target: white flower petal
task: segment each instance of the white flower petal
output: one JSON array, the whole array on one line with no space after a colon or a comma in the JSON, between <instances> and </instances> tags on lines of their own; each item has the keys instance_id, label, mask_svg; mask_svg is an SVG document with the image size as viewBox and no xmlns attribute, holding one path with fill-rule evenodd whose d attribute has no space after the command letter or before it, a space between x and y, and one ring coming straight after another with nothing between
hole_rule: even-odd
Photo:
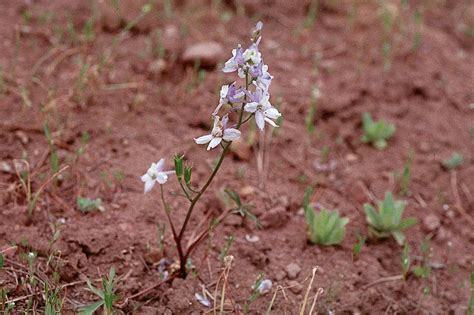
<instances>
[{"instance_id":1,"label":"white flower petal","mask_svg":"<svg viewBox=\"0 0 474 315\"><path fill-rule=\"evenodd\" d=\"M248 112L254 113L257 109L259 104L256 102L251 102L253 103L249 103L244 106L244 110Z\"/></svg>"},{"instance_id":2,"label":"white flower petal","mask_svg":"<svg viewBox=\"0 0 474 315\"><path fill-rule=\"evenodd\" d=\"M259 129L263 131L264 129L265 122L264 118L265 118L263 113L260 111L256 111L255 113L255 117L256 123Z\"/></svg>"},{"instance_id":3,"label":"white flower petal","mask_svg":"<svg viewBox=\"0 0 474 315\"><path fill-rule=\"evenodd\" d=\"M150 181L146 181L145 184L144 189L144 193L146 193L150 191L154 186L155 185L155 181L153 180L148 180Z\"/></svg>"},{"instance_id":4,"label":"white flower petal","mask_svg":"<svg viewBox=\"0 0 474 315\"><path fill-rule=\"evenodd\" d=\"M145 174L140 177L142 182L152 181L153 180L149 174L147 173Z\"/></svg>"},{"instance_id":5,"label":"white flower petal","mask_svg":"<svg viewBox=\"0 0 474 315\"><path fill-rule=\"evenodd\" d=\"M205 135L194 139L197 144L205 144L209 142L213 139L213 136L209 134L210 135Z\"/></svg>"},{"instance_id":6,"label":"white flower petal","mask_svg":"<svg viewBox=\"0 0 474 315\"><path fill-rule=\"evenodd\" d=\"M224 104L223 102L220 102L216 108L215 109L213 113L212 112L212 116L216 116L218 113L220 109Z\"/></svg>"},{"instance_id":7,"label":"white flower petal","mask_svg":"<svg viewBox=\"0 0 474 315\"><path fill-rule=\"evenodd\" d=\"M207 150L213 149L214 148L220 144L222 140L223 139L219 137L217 138L213 138L210 142L207 148Z\"/></svg>"},{"instance_id":8,"label":"white flower petal","mask_svg":"<svg viewBox=\"0 0 474 315\"><path fill-rule=\"evenodd\" d=\"M276 119L280 117L281 115L281 114L276 108L272 107L270 108L265 110L264 113L265 116L268 117L272 119Z\"/></svg>"},{"instance_id":9,"label":"white flower petal","mask_svg":"<svg viewBox=\"0 0 474 315\"><path fill-rule=\"evenodd\" d=\"M263 119L272 126L275 127L279 127L275 122L268 118Z\"/></svg>"},{"instance_id":10,"label":"white flower petal","mask_svg":"<svg viewBox=\"0 0 474 315\"><path fill-rule=\"evenodd\" d=\"M157 176L157 179L155 179L159 182L158 183L162 184L166 183L168 179L168 175L164 172L159 172Z\"/></svg>"},{"instance_id":11,"label":"white flower petal","mask_svg":"<svg viewBox=\"0 0 474 315\"><path fill-rule=\"evenodd\" d=\"M228 93L229 87L229 85L223 85L221 88L220 93L220 97L221 99L226 97Z\"/></svg>"},{"instance_id":12,"label":"white flower petal","mask_svg":"<svg viewBox=\"0 0 474 315\"><path fill-rule=\"evenodd\" d=\"M225 129L223 135L223 139L226 141L233 141L239 138L241 134L241 132L237 129L231 128L227 128L229 129Z\"/></svg>"},{"instance_id":13,"label":"white flower petal","mask_svg":"<svg viewBox=\"0 0 474 315\"><path fill-rule=\"evenodd\" d=\"M156 172L160 172L163 169L165 161L162 157L156 164Z\"/></svg>"}]
</instances>

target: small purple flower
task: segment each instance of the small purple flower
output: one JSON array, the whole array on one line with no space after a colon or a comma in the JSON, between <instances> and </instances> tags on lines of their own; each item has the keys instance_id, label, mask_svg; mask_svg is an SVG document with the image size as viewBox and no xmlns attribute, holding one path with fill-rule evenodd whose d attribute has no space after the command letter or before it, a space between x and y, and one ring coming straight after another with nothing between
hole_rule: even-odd
<instances>
[{"instance_id":1,"label":"small purple flower","mask_svg":"<svg viewBox=\"0 0 474 315\"><path fill-rule=\"evenodd\" d=\"M225 64L223 69L221 70L225 73L230 73L235 71L245 64L245 61L243 55L243 50L241 46L239 44L238 48L232 50L232 55L233 55Z\"/></svg>"},{"instance_id":2,"label":"small purple flower","mask_svg":"<svg viewBox=\"0 0 474 315\"><path fill-rule=\"evenodd\" d=\"M226 114L220 122L220 116L214 116L214 123L213 128L210 134L199 137L193 140L198 144L205 144L209 143L207 150L213 149L217 146L223 141L230 142L235 140L240 137L241 133L238 129L232 128L227 128L228 118Z\"/></svg>"},{"instance_id":3,"label":"small purple flower","mask_svg":"<svg viewBox=\"0 0 474 315\"><path fill-rule=\"evenodd\" d=\"M242 98L245 94L244 90L245 89L241 88L236 89L235 82L229 85L224 85L221 87L220 94L220 100L218 105L212 115L215 116L219 113L218 112L223 105L230 103L240 103L242 102Z\"/></svg>"},{"instance_id":4,"label":"small purple flower","mask_svg":"<svg viewBox=\"0 0 474 315\"><path fill-rule=\"evenodd\" d=\"M261 89L257 87L256 91L251 95L251 101L244 106L244 110L251 113L255 113L255 120L258 127L262 132L264 130L265 122L269 123L272 127L278 127L278 125L272 120L277 119L282 115L279 111L270 104L268 91Z\"/></svg>"}]
</instances>

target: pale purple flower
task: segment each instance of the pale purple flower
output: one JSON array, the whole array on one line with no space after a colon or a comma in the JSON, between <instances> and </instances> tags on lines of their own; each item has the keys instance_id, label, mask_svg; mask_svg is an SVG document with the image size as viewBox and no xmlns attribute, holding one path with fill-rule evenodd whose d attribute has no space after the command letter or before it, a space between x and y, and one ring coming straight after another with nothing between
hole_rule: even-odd
<instances>
[{"instance_id":1,"label":"pale purple flower","mask_svg":"<svg viewBox=\"0 0 474 315\"><path fill-rule=\"evenodd\" d=\"M257 125L260 130L264 131L265 122L269 123L272 127L278 127L273 120L281 116L280 112L270 104L269 99L269 95L268 91L258 88L251 96L251 101L244 106L244 110L251 113L255 113L255 120Z\"/></svg>"},{"instance_id":2,"label":"pale purple flower","mask_svg":"<svg viewBox=\"0 0 474 315\"><path fill-rule=\"evenodd\" d=\"M232 55L233 55L225 64L223 69L221 70L225 73L229 73L233 72L237 70L245 64L245 61L243 55L243 50L241 46L239 44L238 48L232 50Z\"/></svg>"},{"instance_id":3,"label":"pale purple flower","mask_svg":"<svg viewBox=\"0 0 474 315\"><path fill-rule=\"evenodd\" d=\"M209 143L207 150L213 149L219 145L223 141L230 142L235 140L240 137L241 133L238 129L232 128L227 128L228 118L226 114L221 121L219 116L214 116L214 121L213 128L210 134L199 137L194 139L197 144L205 144Z\"/></svg>"},{"instance_id":4,"label":"pale purple flower","mask_svg":"<svg viewBox=\"0 0 474 315\"><path fill-rule=\"evenodd\" d=\"M238 90L235 86L235 82L229 85L224 85L221 87L220 94L220 100L218 105L212 115L215 116L219 113L218 112L223 105L230 103L238 103L242 102L242 98L245 94L244 89L242 88L238 88Z\"/></svg>"},{"instance_id":5,"label":"pale purple flower","mask_svg":"<svg viewBox=\"0 0 474 315\"><path fill-rule=\"evenodd\" d=\"M271 280L269 279L265 279L261 281L257 289L258 293L262 295L263 294L267 293L270 291L271 291L273 284Z\"/></svg>"},{"instance_id":6,"label":"pale purple flower","mask_svg":"<svg viewBox=\"0 0 474 315\"><path fill-rule=\"evenodd\" d=\"M243 57L246 63L251 62L252 65L256 65L260 63L262 61L261 54L258 49L258 45L259 41L256 42L258 43L253 44L247 49L244 51L243 56Z\"/></svg>"},{"instance_id":7,"label":"pale purple flower","mask_svg":"<svg viewBox=\"0 0 474 315\"><path fill-rule=\"evenodd\" d=\"M152 163L150 167L146 173L142 176L141 175L141 180L145 183L144 190L145 193L149 192L154 186L157 181L159 184L163 184L167 182L169 173L170 174L174 174L176 172L172 171L165 171L163 170L164 166L164 159L160 159L157 163Z\"/></svg>"},{"instance_id":8,"label":"pale purple flower","mask_svg":"<svg viewBox=\"0 0 474 315\"><path fill-rule=\"evenodd\" d=\"M268 89L273 78L273 77L268 71L268 65L264 64L263 61L256 65L252 66L249 71L249 72L254 79L254 84L258 87L264 90L268 90Z\"/></svg>"}]
</instances>

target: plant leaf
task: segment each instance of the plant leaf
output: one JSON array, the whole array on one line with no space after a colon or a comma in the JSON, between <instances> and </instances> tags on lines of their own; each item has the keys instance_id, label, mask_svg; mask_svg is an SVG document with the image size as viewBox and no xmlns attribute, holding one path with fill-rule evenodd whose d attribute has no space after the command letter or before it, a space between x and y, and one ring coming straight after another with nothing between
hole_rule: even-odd
<instances>
[{"instance_id":1,"label":"plant leaf","mask_svg":"<svg viewBox=\"0 0 474 315\"><path fill-rule=\"evenodd\" d=\"M98 301L94 303L81 308L80 307L79 314L80 315L92 315L97 309L103 305L103 301Z\"/></svg>"}]
</instances>

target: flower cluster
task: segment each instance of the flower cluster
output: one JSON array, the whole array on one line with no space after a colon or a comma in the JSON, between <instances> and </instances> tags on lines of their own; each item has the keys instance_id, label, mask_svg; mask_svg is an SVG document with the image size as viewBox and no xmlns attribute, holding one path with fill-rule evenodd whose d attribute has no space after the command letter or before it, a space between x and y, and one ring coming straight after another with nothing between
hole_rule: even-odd
<instances>
[{"instance_id":1,"label":"flower cluster","mask_svg":"<svg viewBox=\"0 0 474 315\"><path fill-rule=\"evenodd\" d=\"M213 120L213 126L210 134L204 135L194 139L197 144L207 144L207 150L213 149L221 145L222 147L241 137L240 126L254 117L258 128L264 132L265 122L274 127L278 127L275 121L282 115L269 101L270 97L269 88L273 77L268 71L268 65L265 64L259 48L263 24L259 21L252 33L251 44L245 51L241 45L232 50L232 57L225 64L222 70L225 73L237 72L238 80L244 79L241 87L237 81L221 86L219 103L212 114ZM157 181L160 185L166 183L169 174L176 172L174 171L163 171L164 162L162 158L157 164L153 163L147 172L141 178L145 185L145 192L149 192ZM238 120L233 124L229 123L231 113L238 113ZM220 114L224 110L228 111Z\"/></svg>"}]
</instances>

